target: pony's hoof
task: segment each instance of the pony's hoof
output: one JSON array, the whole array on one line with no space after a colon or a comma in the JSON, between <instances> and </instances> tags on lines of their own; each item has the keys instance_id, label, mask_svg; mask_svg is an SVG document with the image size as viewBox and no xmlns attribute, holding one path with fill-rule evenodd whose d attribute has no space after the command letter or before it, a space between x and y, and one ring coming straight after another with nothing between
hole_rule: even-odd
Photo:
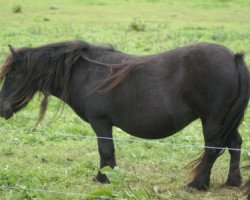
<instances>
[{"instance_id":1,"label":"pony's hoof","mask_svg":"<svg viewBox=\"0 0 250 200\"><path fill-rule=\"evenodd\" d=\"M183 187L185 188L184 189L185 191L190 193L194 191L194 188L191 187L187 185Z\"/></svg>"},{"instance_id":2,"label":"pony's hoof","mask_svg":"<svg viewBox=\"0 0 250 200\"><path fill-rule=\"evenodd\" d=\"M238 187L242 186L242 182L241 179L235 180L237 179L230 179L229 181L229 179L224 183L224 187L235 187L240 188Z\"/></svg>"},{"instance_id":3,"label":"pony's hoof","mask_svg":"<svg viewBox=\"0 0 250 200\"><path fill-rule=\"evenodd\" d=\"M109 184L110 182L105 174L103 174L99 172L93 179L93 181L102 183L103 184Z\"/></svg>"},{"instance_id":4,"label":"pony's hoof","mask_svg":"<svg viewBox=\"0 0 250 200\"><path fill-rule=\"evenodd\" d=\"M207 191L208 189L208 187L203 183L198 183L193 182L189 183L186 187L186 191L190 191L191 192L195 189L201 191Z\"/></svg>"}]
</instances>

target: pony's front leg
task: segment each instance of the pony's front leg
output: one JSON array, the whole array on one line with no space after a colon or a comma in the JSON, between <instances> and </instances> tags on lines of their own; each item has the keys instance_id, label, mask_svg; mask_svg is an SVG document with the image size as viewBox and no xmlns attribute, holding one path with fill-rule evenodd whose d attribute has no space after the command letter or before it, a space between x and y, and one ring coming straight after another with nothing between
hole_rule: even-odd
<instances>
[{"instance_id":1,"label":"pony's front leg","mask_svg":"<svg viewBox=\"0 0 250 200\"><path fill-rule=\"evenodd\" d=\"M97 136L98 147L100 158L100 169L106 166L111 166L109 167L114 168L116 165L115 156L115 152L113 140L112 135L112 126L106 120L100 119L102 120L92 120L90 123ZM109 183L107 176L99 171L95 178L93 180L103 183Z\"/></svg>"}]
</instances>

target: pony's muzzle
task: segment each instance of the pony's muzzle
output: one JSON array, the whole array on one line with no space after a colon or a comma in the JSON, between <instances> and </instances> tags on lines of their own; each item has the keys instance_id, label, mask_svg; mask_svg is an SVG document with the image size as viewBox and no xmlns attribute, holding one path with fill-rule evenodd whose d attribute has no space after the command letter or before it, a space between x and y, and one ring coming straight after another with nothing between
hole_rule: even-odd
<instances>
[{"instance_id":1,"label":"pony's muzzle","mask_svg":"<svg viewBox=\"0 0 250 200\"><path fill-rule=\"evenodd\" d=\"M6 120L12 117L13 115L13 109L11 108L11 104L8 102L0 100L0 117L4 117Z\"/></svg>"}]
</instances>

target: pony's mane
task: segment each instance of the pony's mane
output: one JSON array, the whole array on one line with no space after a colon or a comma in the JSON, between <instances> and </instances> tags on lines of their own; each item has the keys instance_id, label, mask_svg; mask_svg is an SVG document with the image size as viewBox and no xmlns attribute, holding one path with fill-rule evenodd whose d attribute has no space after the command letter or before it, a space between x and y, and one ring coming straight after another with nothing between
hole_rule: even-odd
<instances>
[{"instance_id":1,"label":"pony's mane","mask_svg":"<svg viewBox=\"0 0 250 200\"><path fill-rule=\"evenodd\" d=\"M32 59L37 59L38 62L40 56L40 58L41 58L46 55L47 59L54 60L60 59L62 55L71 54L72 57L74 53L74 56L79 56L81 55L76 55L76 53L80 53L80 50L84 51L91 50L112 51L116 51L114 47L111 45L106 45L98 46L92 45L84 41L78 40L80 41L70 41L55 43L40 46L36 47L23 47L15 49L15 53L18 54L22 54L27 57L26 58L28 62L31 56L30 54L37 54L35 58ZM7 58L1 69L0 74L0 81L2 81L10 69L11 65L15 62L16 58L12 55L10 53Z\"/></svg>"},{"instance_id":2,"label":"pony's mane","mask_svg":"<svg viewBox=\"0 0 250 200\"><path fill-rule=\"evenodd\" d=\"M30 100L35 92L38 88L43 93L44 97L40 105L40 111L36 126L41 122L47 109L48 97L50 95L53 88L62 88L62 93L60 98L65 102L67 101L70 93L70 80L71 70L74 64L80 60L78 59L83 59L94 64L106 66L109 70L104 80L97 89L100 92L108 92L124 79L130 70L132 65L128 63L124 63L112 64L99 62L90 58L88 54L89 50L100 51L110 51L114 52L116 51L111 45L99 46L92 45L84 41L72 41L68 42L63 42L45 45L33 48L27 47L18 48L13 51L17 56L9 55L7 58L0 72L0 81L2 81L8 73L14 62L20 57L27 67L28 74L24 82L20 87L15 94L17 94L19 90L25 88L25 92L24 92L16 98L24 104ZM115 68L119 70L112 70Z\"/></svg>"},{"instance_id":3,"label":"pony's mane","mask_svg":"<svg viewBox=\"0 0 250 200\"><path fill-rule=\"evenodd\" d=\"M56 56L59 56L64 54L68 52L72 52L75 50L93 50L112 51L116 51L115 48L111 45L110 44L106 45L96 46L88 43L84 41L79 40L77 41L70 41L55 43L49 44L31 48L27 47L24 47L16 49L17 52L27 53L30 52L39 52L40 55L50 53L52 50L55 54L52 55L52 58Z\"/></svg>"}]
</instances>

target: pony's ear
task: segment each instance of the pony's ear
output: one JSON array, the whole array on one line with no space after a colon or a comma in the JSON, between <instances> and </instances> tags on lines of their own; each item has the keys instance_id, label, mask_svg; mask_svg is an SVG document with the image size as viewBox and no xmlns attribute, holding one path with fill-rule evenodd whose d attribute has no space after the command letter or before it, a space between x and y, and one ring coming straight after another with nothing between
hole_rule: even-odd
<instances>
[{"instance_id":1,"label":"pony's ear","mask_svg":"<svg viewBox=\"0 0 250 200\"><path fill-rule=\"evenodd\" d=\"M14 49L11 45L8 45L8 46L13 57L17 56L16 55L16 53Z\"/></svg>"}]
</instances>

